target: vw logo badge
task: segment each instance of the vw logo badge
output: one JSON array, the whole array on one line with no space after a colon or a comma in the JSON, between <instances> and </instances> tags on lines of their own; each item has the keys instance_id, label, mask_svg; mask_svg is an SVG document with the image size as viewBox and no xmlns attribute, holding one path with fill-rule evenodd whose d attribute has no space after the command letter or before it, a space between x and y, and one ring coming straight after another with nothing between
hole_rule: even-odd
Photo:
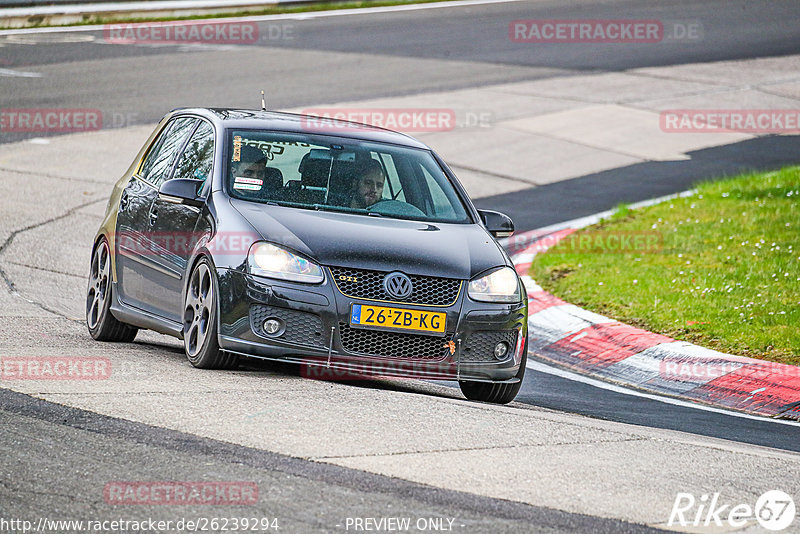
<instances>
[{"instance_id":1,"label":"vw logo badge","mask_svg":"<svg viewBox=\"0 0 800 534\"><path fill-rule=\"evenodd\" d=\"M411 295L413 288L410 278L404 274L399 272L394 272L387 275L386 276L383 281L383 287L385 292L390 296L399 299L404 299Z\"/></svg>"}]
</instances>

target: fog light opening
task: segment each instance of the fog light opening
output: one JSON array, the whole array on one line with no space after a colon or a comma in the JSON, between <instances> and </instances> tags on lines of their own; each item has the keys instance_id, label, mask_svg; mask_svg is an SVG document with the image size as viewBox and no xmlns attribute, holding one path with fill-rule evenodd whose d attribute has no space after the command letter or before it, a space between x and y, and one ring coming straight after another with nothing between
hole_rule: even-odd
<instances>
[{"instance_id":1,"label":"fog light opening","mask_svg":"<svg viewBox=\"0 0 800 534\"><path fill-rule=\"evenodd\" d=\"M279 319L273 317L265 320L263 324L263 329L266 334L271 335L275 335L281 332L283 328L283 322Z\"/></svg>"},{"instance_id":2,"label":"fog light opening","mask_svg":"<svg viewBox=\"0 0 800 534\"><path fill-rule=\"evenodd\" d=\"M494 350L494 354L495 358L499 360L504 358L508 352L509 346L504 342L500 342L495 345Z\"/></svg>"}]
</instances>

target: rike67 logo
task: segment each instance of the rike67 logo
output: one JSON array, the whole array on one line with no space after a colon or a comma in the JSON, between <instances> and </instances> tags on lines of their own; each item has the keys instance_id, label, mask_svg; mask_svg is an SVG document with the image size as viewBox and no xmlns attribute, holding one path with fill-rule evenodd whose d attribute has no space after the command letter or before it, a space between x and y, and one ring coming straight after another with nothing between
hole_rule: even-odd
<instances>
[{"instance_id":1,"label":"rike67 logo","mask_svg":"<svg viewBox=\"0 0 800 534\"><path fill-rule=\"evenodd\" d=\"M782 531L791 525L795 519L796 509L792 497L781 490L770 490L761 495L756 501L754 507L747 503L732 504L722 501L720 493L704 494L698 499L690 493L678 493L672 508L667 526L696 527L730 527L738 529L757 522L763 528L770 531Z\"/></svg>"}]
</instances>

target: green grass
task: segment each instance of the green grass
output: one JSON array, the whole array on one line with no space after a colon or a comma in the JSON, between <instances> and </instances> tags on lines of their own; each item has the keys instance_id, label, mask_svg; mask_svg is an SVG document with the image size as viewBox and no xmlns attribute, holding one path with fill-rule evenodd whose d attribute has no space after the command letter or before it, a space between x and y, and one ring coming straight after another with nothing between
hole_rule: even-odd
<instances>
[{"instance_id":1,"label":"green grass","mask_svg":"<svg viewBox=\"0 0 800 534\"><path fill-rule=\"evenodd\" d=\"M100 17L88 14L82 21L66 24L42 24L32 23L25 28L56 27L70 27L74 26L127 23L157 22L181 20L198 20L236 17L299 13L321 11L364 8L441 2L445 0L366 0L364 1L321 2L290 6L277 6L262 8L255 6L222 13L215 13L187 16L182 15L155 17L135 17L123 14L112 16ZM0 26L0 30L11 29Z\"/></svg>"},{"instance_id":2,"label":"green grass","mask_svg":"<svg viewBox=\"0 0 800 534\"><path fill-rule=\"evenodd\" d=\"M800 167L790 167L779 171L747 175L699 184L696 194L634 211L622 205L611 218L577 233L534 260L530 275L547 290L570 302L627 323L716 350L790 364L800 365ZM628 236L628 248L619 253L619 238Z\"/></svg>"}]
</instances>

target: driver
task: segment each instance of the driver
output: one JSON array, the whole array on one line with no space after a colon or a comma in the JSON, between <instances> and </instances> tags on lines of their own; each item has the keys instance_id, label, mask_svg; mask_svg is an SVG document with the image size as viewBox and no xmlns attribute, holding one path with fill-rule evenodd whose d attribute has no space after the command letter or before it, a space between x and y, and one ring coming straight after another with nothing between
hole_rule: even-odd
<instances>
[{"instance_id":1,"label":"driver","mask_svg":"<svg viewBox=\"0 0 800 534\"><path fill-rule=\"evenodd\" d=\"M267 158L263 151L253 146L245 145L241 147L240 162L233 162L232 166L233 176L238 177L259 179L263 181L266 177L266 170Z\"/></svg>"},{"instance_id":2,"label":"driver","mask_svg":"<svg viewBox=\"0 0 800 534\"><path fill-rule=\"evenodd\" d=\"M385 183L385 175L381 165L377 160L371 159L365 163L361 169L361 174L354 184L350 205L351 208L365 208L374 204L381 200Z\"/></svg>"}]
</instances>

